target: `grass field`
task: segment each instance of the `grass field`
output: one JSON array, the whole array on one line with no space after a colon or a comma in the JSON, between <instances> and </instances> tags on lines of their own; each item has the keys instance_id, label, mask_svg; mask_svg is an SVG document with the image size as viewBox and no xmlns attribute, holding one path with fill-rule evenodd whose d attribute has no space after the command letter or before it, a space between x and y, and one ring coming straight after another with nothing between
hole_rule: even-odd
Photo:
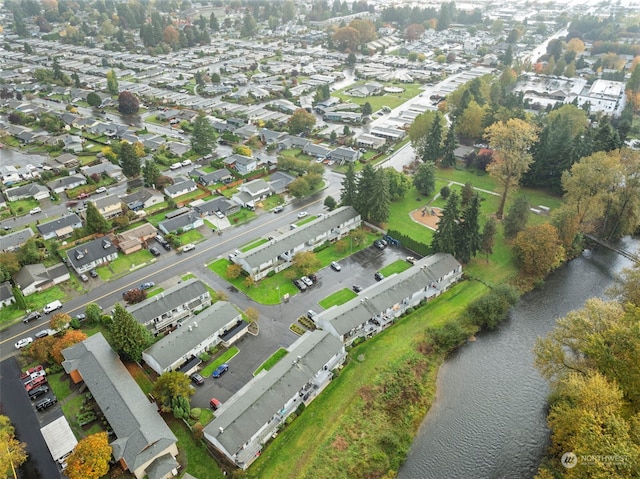
<instances>
[{"instance_id":1,"label":"grass field","mask_svg":"<svg viewBox=\"0 0 640 479\"><path fill-rule=\"evenodd\" d=\"M198 243L205 240L204 235L197 230L193 229L185 232L178 236L181 243L183 245L190 243Z\"/></svg>"},{"instance_id":2,"label":"grass field","mask_svg":"<svg viewBox=\"0 0 640 479\"><path fill-rule=\"evenodd\" d=\"M25 298L27 305L30 310L40 310L47 304L53 301L58 300L64 301L67 297L67 294L63 291L62 287L59 285L41 292L30 295ZM13 323L18 318L26 316L26 312L18 308L14 302L13 304L0 308L0 328L3 328Z\"/></svg>"},{"instance_id":3,"label":"grass field","mask_svg":"<svg viewBox=\"0 0 640 479\"><path fill-rule=\"evenodd\" d=\"M399 273L408 269L411 267L411 264L404 260L398 260L386 266L379 271L386 277L390 276L390 275Z\"/></svg>"},{"instance_id":4,"label":"grass field","mask_svg":"<svg viewBox=\"0 0 640 479\"><path fill-rule=\"evenodd\" d=\"M134 268L145 264L153 259L153 255L147 250L142 250L126 255L120 254L117 259L116 259L107 265L96 268L97 273L103 281L109 281L129 272Z\"/></svg>"},{"instance_id":5,"label":"grass field","mask_svg":"<svg viewBox=\"0 0 640 479\"><path fill-rule=\"evenodd\" d=\"M221 355L213 360L211 363L201 370L200 374L205 378L209 377L214 370L219 366L227 362L239 353L239 349L234 346L231 347Z\"/></svg>"},{"instance_id":6,"label":"grass field","mask_svg":"<svg viewBox=\"0 0 640 479\"><path fill-rule=\"evenodd\" d=\"M276 364L285 356L289 353L285 348L279 348L276 352L265 361L254 371L253 376L255 376L263 370L269 370Z\"/></svg>"},{"instance_id":7,"label":"grass field","mask_svg":"<svg viewBox=\"0 0 640 479\"><path fill-rule=\"evenodd\" d=\"M240 248L241 253L242 252L246 252L268 242L269 240L265 238L261 238L259 239L254 241Z\"/></svg>"},{"instance_id":8,"label":"grass field","mask_svg":"<svg viewBox=\"0 0 640 479\"><path fill-rule=\"evenodd\" d=\"M344 304L358 295L348 288L344 288L344 289L337 291L329 296L319 301L318 304L324 308L324 309L328 309L332 306Z\"/></svg>"}]
</instances>

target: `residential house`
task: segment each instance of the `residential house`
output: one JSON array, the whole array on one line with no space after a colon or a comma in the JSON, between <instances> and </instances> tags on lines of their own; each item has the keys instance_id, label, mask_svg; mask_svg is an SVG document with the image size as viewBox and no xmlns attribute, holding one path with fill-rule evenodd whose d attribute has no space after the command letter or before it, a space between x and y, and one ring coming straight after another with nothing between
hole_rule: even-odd
<instances>
[{"instance_id":1,"label":"residential house","mask_svg":"<svg viewBox=\"0 0 640 479\"><path fill-rule=\"evenodd\" d=\"M164 234L175 233L179 230L187 231L204 226L204 221L195 211L189 210L188 213L169 218L159 223L158 227Z\"/></svg>"},{"instance_id":2,"label":"residential house","mask_svg":"<svg viewBox=\"0 0 640 479\"><path fill-rule=\"evenodd\" d=\"M30 238L35 235L32 229L27 227L27 228L20 230L14 231L0 237L0 252L10 252L14 251L18 249Z\"/></svg>"},{"instance_id":3,"label":"residential house","mask_svg":"<svg viewBox=\"0 0 640 479\"><path fill-rule=\"evenodd\" d=\"M34 293L43 291L47 289L70 279L70 274L68 268L63 263L59 263L48 268L41 264L24 265L16 274L14 278L16 283L19 285L24 295L27 296Z\"/></svg>"},{"instance_id":4,"label":"residential house","mask_svg":"<svg viewBox=\"0 0 640 479\"><path fill-rule=\"evenodd\" d=\"M68 262L77 273L81 274L114 260L118 257L118 251L110 238L106 236L105 237L97 238L88 242L70 249L67 252Z\"/></svg>"},{"instance_id":5,"label":"residential house","mask_svg":"<svg viewBox=\"0 0 640 479\"><path fill-rule=\"evenodd\" d=\"M189 179L185 179L184 181L177 182L172 185L167 186L164 190L165 195L171 198L175 198L192 192L198 189L196 184L193 180Z\"/></svg>"},{"instance_id":6,"label":"residential house","mask_svg":"<svg viewBox=\"0 0 640 479\"><path fill-rule=\"evenodd\" d=\"M370 129L370 134L393 142L402 140L407 133L403 130L389 126L387 127L377 126Z\"/></svg>"},{"instance_id":7,"label":"residential house","mask_svg":"<svg viewBox=\"0 0 640 479\"><path fill-rule=\"evenodd\" d=\"M188 145L183 143L173 142L167 142L166 149L172 154L178 157L181 157L192 148Z\"/></svg>"},{"instance_id":8,"label":"residential house","mask_svg":"<svg viewBox=\"0 0 640 479\"><path fill-rule=\"evenodd\" d=\"M160 203L164 201L164 196L156 190L144 188L122 197L121 202L125 204L132 211L137 211Z\"/></svg>"},{"instance_id":9,"label":"residential house","mask_svg":"<svg viewBox=\"0 0 640 479\"><path fill-rule=\"evenodd\" d=\"M90 200L95 206L103 217L106 219L110 219L114 217L118 216L122 214L122 204L121 200L117 195L113 194L114 195L109 195Z\"/></svg>"},{"instance_id":10,"label":"residential house","mask_svg":"<svg viewBox=\"0 0 640 479\"><path fill-rule=\"evenodd\" d=\"M54 220L45 223L37 224L36 227L41 236L46 240L53 239L64 239L72 235L74 229L78 229L83 227L82 219L75 213L68 213L66 215Z\"/></svg>"},{"instance_id":11,"label":"residential house","mask_svg":"<svg viewBox=\"0 0 640 479\"><path fill-rule=\"evenodd\" d=\"M16 167L12 165L4 165L0 164L0 176L4 185L10 185L21 181L20 175Z\"/></svg>"},{"instance_id":12,"label":"residential house","mask_svg":"<svg viewBox=\"0 0 640 479\"><path fill-rule=\"evenodd\" d=\"M64 176L48 183L47 184L50 190L58 194L63 192L69 189L72 189L87 183L86 178L82 175L78 174L76 175Z\"/></svg>"},{"instance_id":13,"label":"residential house","mask_svg":"<svg viewBox=\"0 0 640 479\"><path fill-rule=\"evenodd\" d=\"M256 203L270 196L273 192L268 182L261 178L259 178L243 184L238 187L238 193L232 196L232 200L244 207L252 209L255 209Z\"/></svg>"},{"instance_id":14,"label":"residential house","mask_svg":"<svg viewBox=\"0 0 640 479\"><path fill-rule=\"evenodd\" d=\"M62 167L69 170L75 168L79 165L78 156L70 153L64 153L54 159Z\"/></svg>"},{"instance_id":15,"label":"residential house","mask_svg":"<svg viewBox=\"0 0 640 479\"><path fill-rule=\"evenodd\" d=\"M220 183L228 183L232 182L234 177L229 170L225 168L222 168L209 173L207 173L199 169L195 169L190 172L189 176L193 177L200 184L204 186L211 186Z\"/></svg>"},{"instance_id":16,"label":"residential house","mask_svg":"<svg viewBox=\"0 0 640 479\"><path fill-rule=\"evenodd\" d=\"M222 336L232 329L239 325L244 325L243 332L247 331L248 323L244 322L241 314L230 302L220 301L215 303L197 315L183 321L178 328L155 343L143 352L143 360L159 375L165 372L175 370L188 361L220 343Z\"/></svg>"},{"instance_id":17,"label":"residential house","mask_svg":"<svg viewBox=\"0 0 640 479\"><path fill-rule=\"evenodd\" d=\"M357 124L362 123L362 114L357 112L343 111L326 111L322 118L326 121L348 123Z\"/></svg>"},{"instance_id":18,"label":"residential house","mask_svg":"<svg viewBox=\"0 0 640 479\"><path fill-rule=\"evenodd\" d=\"M307 405L315 399L332 380L332 371L343 363L346 356L345 348L339 340L326 331L316 330L302 336L288 348L288 354L268 371L264 371L254 378L216 411L215 418L204 429L205 439L238 467L245 469L258 457L265 443L270 440L282 425L288 416L297 410L301 404Z\"/></svg>"},{"instance_id":19,"label":"residential house","mask_svg":"<svg viewBox=\"0 0 640 479\"><path fill-rule=\"evenodd\" d=\"M346 206L338 208L299 227L291 230L257 247L234 256L232 261L242 266L243 270L256 281L266 277L270 271L279 272L291 266L294 255L302 251L310 251L326 241L334 242L344 237L352 230L361 225L361 216L352 206Z\"/></svg>"},{"instance_id":20,"label":"residential house","mask_svg":"<svg viewBox=\"0 0 640 479\"><path fill-rule=\"evenodd\" d=\"M200 280L193 278L169 288L161 293L134 305L128 306L127 309L139 323L155 334L177 326L195 313L211 305L212 301L211 295L206 287Z\"/></svg>"},{"instance_id":21,"label":"residential house","mask_svg":"<svg viewBox=\"0 0 640 479\"><path fill-rule=\"evenodd\" d=\"M125 471L129 471L138 479L167 479L177 475L179 466L176 460L178 454L177 439L159 414L156 405L150 402L100 332L62 351L64 359L62 366L75 383L84 382L114 433L116 437L111 443L113 457Z\"/></svg>"},{"instance_id":22,"label":"residential house","mask_svg":"<svg viewBox=\"0 0 640 479\"><path fill-rule=\"evenodd\" d=\"M225 197L217 197L213 199L205 202L199 203L194 202L192 206L195 211L202 216L212 216L217 210L228 216L236 212L240 209L240 205L236 204Z\"/></svg>"},{"instance_id":23,"label":"residential house","mask_svg":"<svg viewBox=\"0 0 640 479\"><path fill-rule=\"evenodd\" d=\"M349 163L355 163L359 159L361 155L359 151L357 150L345 147L338 147L330 153L328 158L342 165Z\"/></svg>"},{"instance_id":24,"label":"residential house","mask_svg":"<svg viewBox=\"0 0 640 479\"><path fill-rule=\"evenodd\" d=\"M86 177L90 177L93 175L97 175L101 176L105 175L111 178L117 178L122 176L122 168L119 166L107 161L106 161L94 166L84 166L79 169Z\"/></svg>"},{"instance_id":25,"label":"residential house","mask_svg":"<svg viewBox=\"0 0 640 479\"><path fill-rule=\"evenodd\" d=\"M229 167L234 169L241 175L246 175L256 170L257 168L257 159L238 154L233 154L223 160L223 163Z\"/></svg>"},{"instance_id":26,"label":"residential house","mask_svg":"<svg viewBox=\"0 0 640 479\"><path fill-rule=\"evenodd\" d=\"M289 184L295 180L294 177L284 172L276 171L270 175L269 181L269 185L271 189L274 194L282 194L286 192Z\"/></svg>"},{"instance_id":27,"label":"residential house","mask_svg":"<svg viewBox=\"0 0 640 479\"><path fill-rule=\"evenodd\" d=\"M144 248L147 243L157 235L158 231L151 223L144 223L136 227L116 235L116 242L119 249L125 254L129 254Z\"/></svg>"},{"instance_id":28,"label":"residential house","mask_svg":"<svg viewBox=\"0 0 640 479\"><path fill-rule=\"evenodd\" d=\"M386 143L386 141L384 138L366 133L363 133L357 137L356 142L357 146L378 151L382 149Z\"/></svg>"},{"instance_id":29,"label":"residential house","mask_svg":"<svg viewBox=\"0 0 640 479\"><path fill-rule=\"evenodd\" d=\"M328 157L332 150L328 147L321 145L319 145L309 142L302 147L302 152L308 155L312 156L316 158L324 158Z\"/></svg>"},{"instance_id":30,"label":"residential house","mask_svg":"<svg viewBox=\"0 0 640 479\"><path fill-rule=\"evenodd\" d=\"M11 284L8 280L4 282L0 283L0 308L13 304L15 301Z\"/></svg>"},{"instance_id":31,"label":"residential house","mask_svg":"<svg viewBox=\"0 0 640 479\"><path fill-rule=\"evenodd\" d=\"M340 339L346 345L350 345L357 337L370 337L389 326L409 308L416 307L423 301L427 301L438 296L462 279L462 266L451 254L437 253L418 261L409 269L385 278L359 293L357 297L345 303L321 312L313 318L316 324Z\"/></svg>"},{"instance_id":32,"label":"residential house","mask_svg":"<svg viewBox=\"0 0 640 479\"><path fill-rule=\"evenodd\" d=\"M47 198L50 196L50 192L48 188L38 183L29 183L29 184L5 190L5 195L8 201L16 201L29 198L32 198L39 201Z\"/></svg>"}]
</instances>

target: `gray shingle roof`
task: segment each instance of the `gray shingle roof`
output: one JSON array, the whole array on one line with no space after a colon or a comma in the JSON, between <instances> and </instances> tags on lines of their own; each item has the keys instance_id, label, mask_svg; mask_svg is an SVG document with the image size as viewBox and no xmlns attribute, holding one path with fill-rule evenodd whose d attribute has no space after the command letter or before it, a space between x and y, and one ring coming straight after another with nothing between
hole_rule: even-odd
<instances>
[{"instance_id":1,"label":"gray shingle roof","mask_svg":"<svg viewBox=\"0 0 640 479\"><path fill-rule=\"evenodd\" d=\"M34 232L29 228L24 228L26 229L19 230L0 237L0 251L6 251L13 250L25 243L28 239L34 236Z\"/></svg>"},{"instance_id":2,"label":"gray shingle roof","mask_svg":"<svg viewBox=\"0 0 640 479\"><path fill-rule=\"evenodd\" d=\"M315 318L316 322L326 321L332 324L338 334L343 335L396 304L409 297L421 289L437 281L442 277L460 267L460 263L450 254L437 253L420 260L412 267L402 272L388 277L376 283L359 294L359 296L345 303L322 312Z\"/></svg>"},{"instance_id":3,"label":"gray shingle roof","mask_svg":"<svg viewBox=\"0 0 640 479\"><path fill-rule=\"evenodd\" d=\"M118 438L112 443L114 459L118 460L123 459L132 472L162 452L168 447L177 442L176 438L157 412L156 407L150 402L100 332L83 341L62 351L65 360L62 364L67 374L77 369Z\"/></svg>"},{"instance_id":4,"label":"gray shingle roof","mask_svg":"<svg viewBox=\"0 0 640 479\"><path fill-rule=\"evenodd\" d=\"M188 180L170 185L165 188L165 192L170 195L171 195L187 190L192 190L196 188L196 184L193 180L189 179Z\"/></svg>"},{"instance_id":5,"label":"gray shingle roof","mask_svg":"<svg viewBox=\"0 0 640 479\"><path fill-rule=\"evenodd\" d=\"M75 213L70 213L55 220L45 223L40 224L36 226L41 235L47 235L47 234L61 229L62 228L72 226L77 224L82 225L82 221L79 216Z\"/></svg>"},{"instance_id":6,"label":"gray shingle roof","mask_svg":"<svg viewBox=\"0 0 640 479\"><path fill-rule=\"evenodd\" d=\"M193 212L188 212L190 213L180 215L170 219L168 219L159 223L159 228L171 232L175 231L180 228L184 228L189 225L192 225L201 218Z\"/></svg>"},{"instance_id":7,"label":"gray shingle roof","mask_svg":"<svg viewBox=\"0 0 640 479\"><path fill-rule=\"evenodd\" d=\"M67 255L70 263L77 269L82 267L95 261L102 258L105 258L112 254L117 253L117 249L109 239L108 237L103 237L101 238L97 238L67 251Z\"/></svg>"},{"instance_id":8,"label":"gray shingle roof","mask_svg":"<svg viewBox=\"0 0 640 479\"><path fill-rule=\"evenodd\" d=\"M127 309L136 319L140 324L145 324L164 313L184 304L191 302L196 298L204 294L208 291L203 283L197 279L193 278L169 288L161 293L132 306L128 306Z\"/></svg>"},{"instance_id":9,"label":"gray shingle roof","mask_svg":"<svg viewBox=\"0 0 640 479\"><path fill-rule=\"evenodd\" d=\"M148 348L144 353L153 357L164 370L172 365L180 358L187 354L197 346L213 336L235 319L241 320L241 313L226 301L219 301L197 315L183 322L180 327Z\"/></svg>"},{"instance_id":10,"label":"gray shingle roof","mask_svg":"<svg viewBox=\"0 0 640 479\"><path fill-rule=\"evenodd\" d=\"M235 453L277 413L332 357L340 352L342 345L339 340L326 331L316 330L309 334L296 344L293 350L264 375L254 379L249 383L251 387L246 387L227 402L228 406L204 429L205 433L216 438L231 455ZM290 358L299 358L295 365Z\"/></svg>"},{"instance_id":11,"label":"gray shingle roof","mask_svg":"<svg viewBox=\"0 0 640 479\"><path fill-rule=\"evenodd\" d=\"M289 251L298 246L307 242L353 218L359 217L359 213L351 206L345 206L328 213L324 217L316 219L293 230L289 231L276 239L238 255L238 258L244 259L250 267L255 268L277 257L284 252Z\"/></svg>"},{"instance_id":12,"label":"gray shingle roof","mask_svg":"<svg viewBox=\"0 0 640 479\"><path fill-rule=\"evenodd\" d=\"M41 192L47 192L49 195L49 190L47 187L37 183L29 183L29 184L13 188L8 189L4 192L9 201L17 199L32 197L36 195Z\"/></svg>"}]
</instances>

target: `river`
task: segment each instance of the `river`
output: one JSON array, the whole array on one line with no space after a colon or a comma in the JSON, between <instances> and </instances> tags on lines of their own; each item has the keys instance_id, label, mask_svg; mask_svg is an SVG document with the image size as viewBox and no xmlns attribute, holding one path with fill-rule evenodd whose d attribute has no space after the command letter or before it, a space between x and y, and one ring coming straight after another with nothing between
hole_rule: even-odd
<instances>
[{"instance_id":1,"label":"river","mask_svg":"<svg viewBox=\"0 0 640 479\"><path fill-rule=\"evenodd\" d=\"M570 262L552 274L541 288L524 295L511 313L510 318L493 331L478 334L477 341L467 343L452 355L440 369L437 382L437 397L419 430L407 459L399 471L399 479L509 478L520 479L533 477L549 442L549 432L546 426L546 401L549 390L547 382L534 369L532 351L536 338L546 335L554 326L556 320L572 310L580 309L588 298L604 296L616 273L632 263L614 253L600 248ZM625 239L623 246L629 251L638 251L640 241Z\"/></svg>"}]
</instances>

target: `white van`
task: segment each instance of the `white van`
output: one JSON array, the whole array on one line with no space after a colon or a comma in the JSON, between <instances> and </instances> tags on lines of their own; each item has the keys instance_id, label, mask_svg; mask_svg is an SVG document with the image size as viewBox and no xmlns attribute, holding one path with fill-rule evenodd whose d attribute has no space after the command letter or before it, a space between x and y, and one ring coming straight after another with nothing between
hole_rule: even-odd
<instances>
[{"instance_id":1,"label":"white van","mask_svg":"<svg viewBox=\"0 0 640 479\"><path fill-rule=\"evenodd\" d=\"M61 308L62 308L62 303L58 300L56 300L46 305L43 310L45 314L48 314L52 312Z\"/></svg>"}]
</instances>

